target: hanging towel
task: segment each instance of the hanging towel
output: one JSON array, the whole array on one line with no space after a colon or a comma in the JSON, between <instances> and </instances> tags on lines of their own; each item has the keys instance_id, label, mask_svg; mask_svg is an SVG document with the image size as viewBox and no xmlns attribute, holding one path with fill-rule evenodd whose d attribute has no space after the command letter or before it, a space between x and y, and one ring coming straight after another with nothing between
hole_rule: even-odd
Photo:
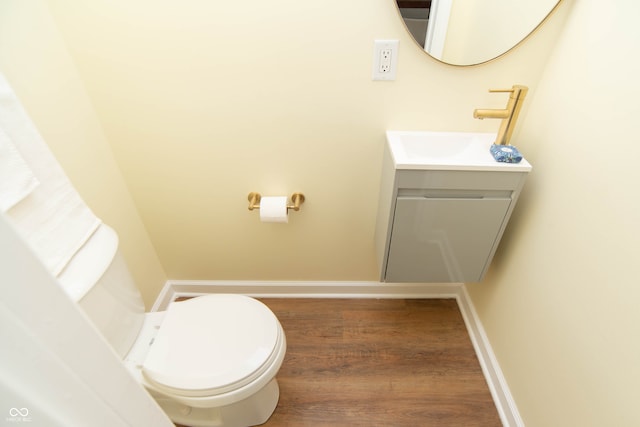
<instances>
[{"instance_id":1,"label":"hanging towel","mask_svg":"<svg viewBox=\"0 0 640 427\"><path fill-rule=\"evenodd\" d=\"M31 170L14 146L8 136L0 128L0 212L5 212L31 193L39 183L33 174Z\"/></svg>"},{"instance_id":2,"label":"hanging towel","mask_svg":"<svg viewBox=\"0 0 640 427\"><path fill-rule=\"evenodd\" d=\"M7 210L7 217L53 275L57 277L74 255L97 229L101 222L84 202L69 180L26 113L2 74L0 74L0 128L9 138L40 184L27 195Z\"/></svg>"}]
</instances>

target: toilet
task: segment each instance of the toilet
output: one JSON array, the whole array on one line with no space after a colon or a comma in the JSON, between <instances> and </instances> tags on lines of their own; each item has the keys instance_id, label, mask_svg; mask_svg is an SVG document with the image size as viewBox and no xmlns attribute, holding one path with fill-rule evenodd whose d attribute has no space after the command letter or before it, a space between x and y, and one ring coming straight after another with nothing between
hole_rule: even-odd
<instances>
[{"instance_id":1,"label":"toilet","mask_svg":"<svg viewBox=\"0 0 640 427\"><path fill-rule=\"evenodd\" d=\"M285 334L276 316L262 303L247 296L231 294L213 294L171 303L166 311L145 313L141 296L118 249L118 237L114 230L103 223L58 277L60 284L79 305L121 357L125 365L154 398L173 422L194 427L207 426L242 427L264 424L275 410L279 397L279 388L275 377L283 361L286 350Z\"/></svg>"}]
</instances>

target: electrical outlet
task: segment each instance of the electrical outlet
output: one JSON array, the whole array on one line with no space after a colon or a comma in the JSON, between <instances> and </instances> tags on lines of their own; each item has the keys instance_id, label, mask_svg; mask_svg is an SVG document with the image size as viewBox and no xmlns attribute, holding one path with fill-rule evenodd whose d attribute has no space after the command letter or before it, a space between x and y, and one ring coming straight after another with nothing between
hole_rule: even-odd
<instances>
[{"instance_id":1,"label":"electrical outlet","mask_svg":"<svg viewBox=\"0 0 640 427\"><path fill-rule=\"evenodd\" d=\"M373 73L373 80L395 80L396 74L399 40L374 40Z\"/></svg>"},{"instance_id":2,"label":"electrical outlet","mask_svg":"<svg viewBox=\"0 0 640 427\"><path fill-rule=\"evenodd\" d=\"M388 48L385 48L380 51L379 66L378 72L382 74L386 74L390 73L391 69L391 65L392 49Z\"/></svg>"}]
</instances>

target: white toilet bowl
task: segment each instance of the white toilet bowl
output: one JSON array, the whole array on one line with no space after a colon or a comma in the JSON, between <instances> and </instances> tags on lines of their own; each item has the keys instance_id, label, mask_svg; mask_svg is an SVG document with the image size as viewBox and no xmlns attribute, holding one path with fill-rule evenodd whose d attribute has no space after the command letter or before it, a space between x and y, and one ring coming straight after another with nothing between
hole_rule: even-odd
<instances>
[{"instance_id":1,"label":"white toilet bowl","mask_svg":"<svg viewBox=\"0 0 640 427\"><path fill-rule=\"evenodd\" d=\"M259 301L242 295L209 295L171 304L166 312L148 314L140 336L125 359L125 363L148 390L173 421L190 426L251 426L265 423L275 409L279 396L279 388L275 376L281 365L286 351L286 339L280 324L271 311Z\"/></svg>"},{"instance_id":2,"label":"white toilet bowl","mask_svg":"<svg viewBox=\"0 0 640 427\"><path fill-rule=\"evenodd\" d=\"M265 423L275 409L279 396L279 388L275 376L281 365L286 351L286 339L283 329L274 314L262 303L252 298L240 295L220 294L201 296L184 301L171 303L166 311L145 313L140 294L118 250L118 237L111 228L102 225L76 255L58 278L59 282L76 301L123 359L125 364L174 422L192 427L209 426L243 427Z\"/></svg>"}]
</instances>

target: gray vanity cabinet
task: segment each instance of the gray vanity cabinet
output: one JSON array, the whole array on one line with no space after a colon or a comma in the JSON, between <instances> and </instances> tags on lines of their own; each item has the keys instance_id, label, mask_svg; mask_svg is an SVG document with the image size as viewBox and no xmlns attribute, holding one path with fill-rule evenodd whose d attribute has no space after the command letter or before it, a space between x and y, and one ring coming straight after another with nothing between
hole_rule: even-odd
<instances>
[{"instance_id":1,"label":"gray vanity cabinet","mask_svg":"<svg viewBox=\"0 0 640 427\"><path fill-rule=\"evenodd\" d=\"M376 228L376 247L382 282L416 282L435 283L480 281L486 272L508 221L526 177L526 172L504 171L446 170L395 170L389 159L385 158Z\"/></svg>"}]
</instances>

